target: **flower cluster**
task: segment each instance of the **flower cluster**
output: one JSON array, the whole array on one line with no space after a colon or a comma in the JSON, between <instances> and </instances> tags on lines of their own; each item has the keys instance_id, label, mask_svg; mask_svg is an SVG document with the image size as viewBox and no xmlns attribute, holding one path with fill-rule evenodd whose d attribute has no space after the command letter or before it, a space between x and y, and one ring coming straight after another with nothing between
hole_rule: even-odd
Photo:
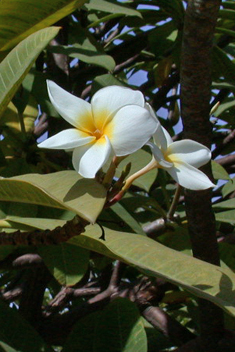
<instances>
[{"instance_id":1,"label":"flower cluster","mask_svg":"<svg viewBox=\"0 0 235 352\"><path fill-rule=\"evenodd\" d=\"M194 190L206 189L215 186L205 174L197 169L211 160L211 151L201 144L191 140L185 140L173 142L168 132L161 126L152 109L145 101L142 93L131 89L117 86L112 86L101 89L94 95L90 103L72 95L51 81L47 81L49 97L54 107L65 120L74 126L51 137L39 144L41 148L72 150L72 162L75 170L85 178L94 178L97 172L106 162L110 156L126 156L136 151L146 144L151 148L153 155L152 161L142 170L130 177L131 182L137 177L153 168L164 168L179 185Z\"/></svg>"}]
</instances>

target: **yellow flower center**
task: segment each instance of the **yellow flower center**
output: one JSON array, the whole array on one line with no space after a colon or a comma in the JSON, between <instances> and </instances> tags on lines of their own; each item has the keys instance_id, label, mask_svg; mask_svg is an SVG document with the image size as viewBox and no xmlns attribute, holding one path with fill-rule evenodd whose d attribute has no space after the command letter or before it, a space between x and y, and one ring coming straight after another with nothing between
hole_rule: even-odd
<instances>
[{"instance_id":1,"label":"yellow flower center","mask_svg":"<svg viewBox=\"0 0 235 352\"><path fill-rule=\"evenodd\" d=\"M101 138L103 134L99 129L96 129L93 133L93 135L97 140Z\"/></svg>"}]
</instances>

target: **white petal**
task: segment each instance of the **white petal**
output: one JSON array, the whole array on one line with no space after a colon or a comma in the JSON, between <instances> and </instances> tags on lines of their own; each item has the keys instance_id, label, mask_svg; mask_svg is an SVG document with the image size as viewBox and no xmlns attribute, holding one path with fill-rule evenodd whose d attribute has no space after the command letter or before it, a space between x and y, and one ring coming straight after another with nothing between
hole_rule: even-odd
<instances>
[{"instance_id":1,"label":"white petal","mask_svg":"<svg viewBox=\"0 0 235 352\"><path fill-rule=\"evenodd\" d=\"M52 81L47 80L48 93L50 98L51 102L60 115L68 122L75 127L84 131L91 132L94 128L92 115L91 110L91 105L87 102L71 94L60 87Z\"/></svg>"},{"instance_id":2,"label":"white petal","mask_svg":"<svg viewBox=\"0 0 235 352\"><path fill-rule=\"evenodd\" d=\"M75 170L81 175L86 178L94 178L97 172L105 163L109 157L112 152L112 148L109 139L105 136L95 142L95 143L76 148L73 152L73 156L72 160Z\"/></svg>"},{"instance_id":3,"label":"white petal","mask_svg":"<svg viewBox=\"0 0 235 352\"><path fill-rule=\"evenodd\" d=\"M92 110L95 122L98 129L102 129L105 123L107 123L108 119L112 117L115 112L121 108L127 105L136 105L144 107L145 103L144 96L140 91L136 91L129 88L117 86L111 86L100 89L94 96L91 101Z\"/></svg>"},{"instance_id":4,"label":"white petal","mask_svg":"<svg viewBox=\"0 0 235 352\"><path fill-rule=\"evenodd\" d=\"M162 127L159 123L159 125L156 131L153 136L154 142L162 151L165 151L169 145L173 143L173 141L170 135L164 127Z\"/></svg>"},{"instance_id":5,"label":"white petal","mask_svg":"<svg viewBox=\"0 0 235 352\"><path fill-rule=\"evenodd\" d=\"M152 150L153 155L158 164L162 167L168 169L166 168L171 168L173 165L173 163L171 163L165 160L164 156L159 147L154 144L150 142L147 143L147 144Z\"/></svg>"},{"instance_id":6,"label":"white petal","mask_svg":"<svg viewBox=\"0 0 235 352\"><path fill-rule=\"evenodd\" d=\"M183 140L181 141L177 141L173 143L169 146L167 150L167 154L172 161L177 160L181 160L197 168L207 163L211 158L211 152L208 148L201 144L195 141L191 140Z\"/></svg>"},{"instance_id":7,"label":"white petal","mask_svg":"<svg viewBox=\"0 0 235 352\"><path fill-rule=\"evenodd\" d=\"M107 126L105 126L104 132L109 138L115 153L118 156L124 156L132 153L141 148L150 138L155 131L158 125L158 123L150 114L148 110L139 106L135 105L131 105L122 108L115 114L112 120Z\"/></svg>"},{"instance_id":8,"label":"white petal","mask_svg":"<svg viewBox=\"0 0 235 352\"><path fill-rule=\"evenodd\" d=\"M95 140L95 137L91 136L84 132L80 131L76 129L69 129L62 131L55 135L47 139L38 145L38 147L42 148L55 149L73 149L80 146L90 143L94 140Z\"/></svg>"},{"instance_id":9,"label":"white petal","mask_svg":"<svg viewBox=\"0 0 235 352\"><path fill-rule=\"evenodd\" d=\"M152 107L149 103L146 102L144 107L150 112L151 116L159 122L157 117Z\"/></svg>"},{"instance_id":10,"label":"white petal","mask_svg":"<svg viewBox=\"0 0 235 352\"><path fill-rule=\"evenodd\" d=\"M170 169L167 169L167 172L171 175L174 180L182 186L191 190L202 190L207 189L211 187L215 187L215 186L210 180L203 172L192 166L186 163L181 162L183 163L175 163L174 167Z\"/></svg>"}]
</instances>

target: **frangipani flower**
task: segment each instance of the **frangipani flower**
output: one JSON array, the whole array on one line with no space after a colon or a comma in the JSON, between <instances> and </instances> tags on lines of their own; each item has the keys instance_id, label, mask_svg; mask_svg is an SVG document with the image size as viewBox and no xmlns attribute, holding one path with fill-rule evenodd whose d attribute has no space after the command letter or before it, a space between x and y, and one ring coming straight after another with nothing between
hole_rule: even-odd
<instances>
[{"instance_id":1,"label":"frangipani flower","mask_svg":"<svg viewBox=\"0 0 235 352\"><path fill-rule=\"evenodd\" d=\"M39 144L39 147L53 149L61 149L73 151L72 162L76 171L84 177L89 178L94 178L96 173L105 163L110 155L123 156L133 153L142 147L150 138L157 128L159 123L151 114L146 107L144 97L140 91L135 91L131 89L117 86L106 87L99 90L93 97L90 103L72 95L51 81L47 81L48 91L50 99L53 105L62 117L74 127L63 131L51 137Z\"/></svg>"},{"instance_id":2,"label":"frangipani flower","mask_svg":"<svg viewBox=\"0 0 235 352\"><path fill-rule=\"evenodd\" d=\"M166 170L177 183L186 188L193 190L202 190L215 186L203 172L197 169L208 162L211 158L211 153L209 149L203 145L195 141L187 139L174 142L167 131L163 127L159 125L156 132L153 134L154 143L146 143L151 147L156 164L156 167L162 168Z\"/></svg>"}]
</instances>

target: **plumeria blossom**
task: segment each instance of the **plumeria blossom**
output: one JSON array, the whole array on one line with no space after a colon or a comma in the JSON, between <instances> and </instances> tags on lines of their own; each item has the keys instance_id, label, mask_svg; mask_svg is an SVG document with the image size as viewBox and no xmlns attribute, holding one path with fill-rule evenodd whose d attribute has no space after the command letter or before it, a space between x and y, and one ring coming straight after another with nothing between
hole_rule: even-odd
<instances>
[{"instance_id":1,"label":"plumeria blossom","mask_svg":"<svg viewBox=\"0 0 235 352\"><path fill-rule=\"evenodd\" d=\"M147 142L158 127L159 123L151 114L146 105L143 95L140 91L135 91L131 89L117 86L106 87L99 90L93 97L90 103L72 95L51 81L47 81L48 91L51 102L60 115L74 127L62 131L39 144L41 148L72 150L72 162L75 169L78 173L87 178L94 178L97 172L105 163L110 156L125 156L134 152L141 148Z\"/></svg>"},{"instance_id":2,"label":"plumeria blossom","mask_svg":"<svg viewBox=\"0 0 235 352\"><path fill-rule=\"evenodd\" d=\"M211 153L209 149L203 145L195 141L187 139L174 142L168 132L159 124L157 129L153 136L154 143L148 142L147 144L151 147L155 161L157 167L165 169L178 184L186 188L193 190L202 190L215 186L203 172L197 169L208 162L211 158Z\"/></svg>"}]
</instances>

